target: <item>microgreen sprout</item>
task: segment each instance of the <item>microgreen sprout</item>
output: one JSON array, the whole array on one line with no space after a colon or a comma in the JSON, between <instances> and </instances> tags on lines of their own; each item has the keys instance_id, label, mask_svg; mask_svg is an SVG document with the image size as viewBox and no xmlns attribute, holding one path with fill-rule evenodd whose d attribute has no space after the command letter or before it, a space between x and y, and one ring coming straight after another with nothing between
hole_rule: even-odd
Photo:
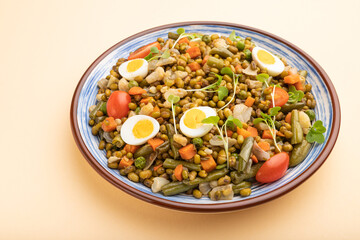
<instances>
[{"instance_id":1,"label":"microgreen sprout","mask_svg":"<svg viewBox=\"0 0 360 240\"><path fill-rule=\"evenodd\" d=\"M195 91L212 92L217 92L218 94L219 100L223 100L224 97L228 96L228 90L227 88L223 86L218 86L220 85L222 80L222 76L217 74L215 74L218 78L218 80L214 83L210 85L200 89L190 89L185 91ZM214 89L217 87L219 87L220 88ZM211 90L212 89L214 90Z\"/></svg>"},{"instance_id":2,"label":"microgreen sprout","mask_svg":"<svg viewBox=\"0 0 360 240\"><path fill-rule=\"evenodd\" d=\"M228 103L224 105L224 106L217 110L219 111L225 108L235 99L236 91L237 86L239 77L241 76L240 74L236 74L232 72L231 68L227 67L225 67L221 69L221 74L225 75L226 74L233 78L233 95L231 97L230 101L226 102Z\"/></svg>"},{"instance_id":3,"label":"microgreen sprout","mask_svg":"<svg viewBox=\"0 0 360 240\"><path fill-rule=\"evenodd\" d=\"M223 142L224 148L226 154L227 164L227 168L229 168L229 154L228 150L229 142L227 132L227 128L228 126L233 129L236 126L240 128L242 128L242 124L240 120L237 119L232 116L229 116L222 126L223 127L219 128L218 123L220 119L219 116L211 116L209 117L204 119L203 118L202 123L209 124L211 124L215 126L219 133L220 138ZM224 135L225 133L225 137Z\"/></svg>"},{"instance_id":4,"label":"microgreen sprout","mask_svg":"<svg viewBox=\"0 0 360 240\"><path fill-rule=\"evenodd\" d=\"M299 101L301 101L304 96L304 92L300 90L297 90L294 86L290 86L288 94L289 94L289 98L288 102L291 103L295 103Z\"/></svg>"},{"instance_id":5,"label":"microgreen sprout","mask_svg":"<svg viewBox=\"0 0 360 240\"><path fill-rule=\"evenodd\" d=\"M166 59L170 57L170 51L168 49L164 51L161 55L157 55L153 56L153 54L158 54L159 52L159 51L156 47L152 47L150 50L150 51L149 55L144 58L146 60L149 62L153 60L161 58Z\"/></svg>"},{"instance_id":6,"label":"microgreen sprout","mask_svg":"<svg viewBox=\"0 0 360 240\"><path fill-rule=\"evenodd\" d=\"M233 30L229 36L229 39L232 41L236 41L241 40L243 39L239 36L236 36L236 34L234 30Z\"/></svg>"},{"instance_id":7,"label":"microgreen sprout","mask_svg":"<svg viewBox=\"0 0 360 240\"><path fill-rule=\"evenodd\" d=\"M168 100L171 104L173 119L174 124L175 134L177 134L176 122L175 115L174 104L175 104L180 101L180 97L175 95L170 95L168 98Z\"/></svg>"},{"instance_id":8,"label":"microgreen sprout","mask_svg":"<svg viewBox=\"0 0 360 240\"><path fill-rule=\"evenodd\" d=\"M184 28L179 28L178 30L177 28L177 33L180 34L176 41L174 43L172 47L172 49L175 47L179 40L185 37L189 37L191 40L192 41L202 40L201 39L202 36L199 34L194 33L190 33L186 34Z\"/></svg>"},{"instance_id":9,"label":"microgreen sprout","mask_svg":"<svg viewBox=\"0 0 360 240\"><path fill-rule=\"evenodd\" d=\"M319 120L315 122L306 136L306 140L311 143L315 142L319 143L323 143L325 141L325 137L324 137L323 133L325 133L326 129L323 125L322 121Z\"/></svg>"}]
</instances>

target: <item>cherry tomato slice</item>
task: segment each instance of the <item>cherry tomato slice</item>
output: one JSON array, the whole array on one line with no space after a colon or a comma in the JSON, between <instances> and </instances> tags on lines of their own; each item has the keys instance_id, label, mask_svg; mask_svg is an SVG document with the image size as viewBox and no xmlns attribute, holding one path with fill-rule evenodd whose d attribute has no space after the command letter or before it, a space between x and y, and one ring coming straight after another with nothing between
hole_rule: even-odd
<instances>
[{"instance_id":1,"label":"cherry tomato slice","mask_svg":"<svg viewBox=\"0 0 360 240\"><path fill-rule=\"evenodd\" d=\"M131 97L130 96L127 92L121 91L114 91L110 96L107 103L107 113L109 117L112 117L116 119L118 118L120 119L128 115L129 109L128 105L131 101Z\"/></svg>"},{"instance_id":2,"label":"cherry tomato slice","mask_svg":"<svg viewBox=\"0 0 360 240\"><path fill-rule=\"evenodd\" d=\"M129 55L128 60L130 60L138 58L143 58L147 56L150 52L150 49L153 47L157 47L160 51L161 47L161 46L159 42L154 42L139 48Z\"/></svg>"},{"instance_id":3,"label":"cherry tomato slice","mask_svg":"<svg viewBox=\"0 0 360 240\"><path fill-rule=\"evenodd\" d=\"M283 89L278 87L276 87L274 96L275 106L279 107L283 106L287 102L289 98L289 94ZM273 87L270 87L271 91L271 95L273 91ZM271 106L269 107L274 107L271 99Z\"/></svg>"},{"instance_id":4,"label":"cherry tomato slice","mask_svg":"<svg viewBox=\"0 0 360 240\"><path fill-rule=\"evenodd\" d=\"M256 175L256 180L261 183L268 183L273 182L279 179L284 176L289 165L289 156L286 152L282 152L275 155L268 160L261 166Z\"/></svg>"}]
</instances>

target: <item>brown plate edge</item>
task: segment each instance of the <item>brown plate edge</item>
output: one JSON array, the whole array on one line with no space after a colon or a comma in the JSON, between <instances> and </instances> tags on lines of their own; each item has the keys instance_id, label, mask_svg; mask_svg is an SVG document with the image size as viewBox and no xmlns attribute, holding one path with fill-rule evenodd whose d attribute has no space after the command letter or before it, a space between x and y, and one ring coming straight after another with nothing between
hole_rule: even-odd
<instances>
[{"instance_id":1,"label":"brown plate edge","mask_svg":"<svg viewBox=\"0 0 360 240\"><path fill-rule=\"evenodd\" d=\"M81 78L75 90L71 105L70 113L71 127L75 142L85 158L89 163L99 174L116 187L137 198L156 205L177 210L196 212L223 212L239 210L267 202L283 195L290 191L302 183L318 170L318 169L325 161L331 152L336 142L340 130L341 114L339 100L335 89L329 77L320 65L311 57L301 49L286 40L282 38L262 30L238 24L224 22L210 21L192 21L188 22L182 22L163 25L146 30L133 35L121 41L110 48L98 57L88 68ZM254 31L270 37L285 44L294 49L312 64L321 76L328 89L332 100L333 114L333 119L330 137L325 147L313 164L308 167L304 172L287 184L263 195L237 202L213 204L200 204L182 203L164 199L145 193L130 186L121 181L104 169L90 153L81 137L76 119L77 111L78 98L84 83L90 73L96 65L112 51L122 44L142 35L167 28L171 28L185 25L216 25L234 27Z\"/></svg>"}]
</instances>

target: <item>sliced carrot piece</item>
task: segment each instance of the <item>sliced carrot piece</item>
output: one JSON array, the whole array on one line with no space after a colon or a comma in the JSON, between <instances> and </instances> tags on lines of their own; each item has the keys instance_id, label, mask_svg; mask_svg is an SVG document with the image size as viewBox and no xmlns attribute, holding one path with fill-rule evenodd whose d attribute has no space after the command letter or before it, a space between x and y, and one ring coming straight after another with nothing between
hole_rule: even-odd
<instances>
[{"instance_id":1,"label":"sliced carrot piece","mask_svg":"<svg viewBox=\"0 0 360 240\"><path fill-rule=\"evenodd\" d=\"M237 127L237 133L238 135L242 135L244 138L244 139L252 135L251 134L249 131L248 131L242 128Z\"/></svg>"},{"instance_id":2,"label":"sliced carrot piece","mask_svg":"<svg viewBox=\"0 0 360 240\"><path fill-rule=\"evenodd\" d=\"M193 62L187 65L190 67L191 71L195 71L201 69L201 68L200 64L196 62Z\"/></svg>"},{"instance_id":3,"label":"sliced carrot piece","mask_svg":"<svg viewBox=\"0 0 360 240\"><path fill-rule=\"evenodd\" d=\"M160 164L156 166L154 166L153 170L156 171L164 164Z\"/></svg>"},{"instance_id":4,"label":"sliced carrot piece","mask_svg":"<svg viewBox=\"0 0 360 240\"><path fill-rule=\"evenodd\" d=\"M199 47L200 46L198 42L192 41L194 42L190 42L189 45L191 47Z\"/></svg>"},{"instance_id":5,"label":"sliced carrot piece","mask_svg":"<svg viewBox=\"0 0 360 240\"><path fill-rule=\"evenodd\" d=\"M285 118L285 122L289 123L290 125L291 123L291 112L287 114Z\"/></svg>"},{"instance_id":6,"label":"sliced carrot piece","mask_svg":"<svg viewBox=\"0 0 360 240\"><path fill-rule=\"evenodd\" d=\"M175 178L179 181L182 181L183 178L182 177L183 166L184 165L180 164L179 165L178 164L174 170L174 174Z\"/></svg>"},{"instance_id":7,"label":"sliced carrot piece","mask_svg":"<svg viewBox=\"0 0 360 240\"><path fill-rule=\"evenodd\" d=\"M254 163L258 163L258 160L256 156L254 155L252 155L251 158Z\"/></svg>"},{"instance_id":8,"label":"sliced carrot piece","mask_svg":"<svg viewBox=\"0 0 360 240\"><path fill-rule=\"evenodd\" d=\"M289 75L285 77L284 78L284 83L289 84L294 84L300 81L300 75L298 74L293 74Z\"/></svg>"},{"instance_id":9,"label":"sliced carrot piece","mask_svg":"<svg viewBox=\"0 0 360 240\"><path fill-rule=\"evenodd\" d=\"M125 151L128 152L134 153L141 147L139 146L126 144L124 148Z\"/></svg>"},{"instance_id":10,"label":"sliced carrot piece","mask_svg":"<svg viewBox=\"0 0 360 240\"><path fill-rule=\"evenodd\" d=\"M152 98L154 97L145 97L147 98L142 98L140 101L140 103L144 103L147 104L154 99Z\"/></svg>"},{"instance_id":11,"label":"sliced carrot piece","mask_svg":"<svg viewBox=\"0 0 360 240\"><path fill-rule=\"evenodd\" d=\"M250 132L251 136L254 137L258 136L258 132L256 128L249 126L248 125L247 131Z\"/></svg>"},{"instance_id":12,"label":"sliced carrot piece","mask_svg":"<svg viewBox=\"0 0 360 240\"><path fill-rule=\"evenodd\" d=\"M178 44L185 43L189 44L190 42L188 38L186 37L182 38L178 41Z\"/></svg>"},{"instance_id":13,"label":"sliced carrot piece","mask_svg":"<svg viewBox=\"0 0 360 240\"><path fill-rule=\"evenodd\" d=\"M208 55L207 55L203 58L202 65L204 65L205 64L210 56Z\"/></svg>"},{"instance_id":14,"label":"sliced carrot piece","mask_svg":"<svg viewBox=\"0 0 360 240\"><path fill-rule=\"evenodd\" d=\"M119 168L122 169L132 165L134 161L130 159L128 159L125 155L121 160L119 164Z\"/></svg>"},{"instance_id":15,"label":"sliced carrot piece","mask_svg":"<svg viewBox=\"0 0 360 240\"><path fill-rule=\"evenodd\" d=\"M187 146L181 148L180 150L179 148L179 153L182 159L187 160L188 160L194 157L196 153L196 149L194 145L193 144L190 144L186 145Z\"/></svg>"},{"instance_id":16,"label":"sliced carrot piece","mask_svg":"<svg viewBox=\"0 0 360 240\"><path fill-rule=\"evenodd\" d=\"M213 155L208 155L207 158L209 159L205 160L202 160L201 163L202 169L206 171L206 172L210 172L214 170L215 169L217 165L215 161L212 156Z\"/></svg>"},{"instance_id":17,"label":"sliced carrot piece","mask_svg":"<svg viewBox=\"0 0 360 240\"><path fill-rule=\"evenodd\" d=\"M155 151L157 147L164 143L164 140L163 140L159 138L152 138L154 139L150 139L147 141L148 143L153 149Z\"/></svg>"},{"instance_id":18,"label":"sliced carrot piece","mask_svg":"<svg viewBox=\"0 0 360 240\"><path fill-rule=\"evenodd\" d=\"M186 50L186 53L190 53L189 54L191 58L195 58L201 55L201 53L200 48L195 46L196 47L191 47Z\"/></svg>"},{"instance_id":19,"label":"sliced carrot piece","mask_svg":"<svg viewBox=\"0 0 360 240\"><path fill-rule=\"evenodd\" d=\"M252 107L253 103L254 105L255 99L249 96L245 101L245 103L244 104L248 107Z\"/></svg>"},{"instance_id":20,"label":"sliced carrot piece","mask_svg":"<svg viewBox=\"0 0 360 240\"><path fill-rule=\"evenodd\" d=\"M262 141L263 142L259 142L257 143L260 148L265 151L269 151L270 149L270 144L268 142Z\"/></svg>"},{"instance_id":21,"label":"sliced carrot piece","mask_svg":"<svg viewBox=\"0 0 360 240\"><path fill-rule=\"evenodd\" d=\"M116 129L117 125L117 123L116 123L114 118L112 117L109 117L105 118L105 119L102 124L102 129L106 132L110 132Z\"/></svg>"},{"instance_id":22,"label":"sliced carrot piece","mask_svg":"<svg viewBox=\"0 0 360 240\"><path fill-rule=\"evenodd\" d=\"M271 134L270 130L266 129L268 130L264 130L262 136L263 139L273 139Z\"/></svg>"},{"instance_id":23,"label":"sliced carrot piece","mask_svg":"<svg viewBox=\"0 0 360 240\"><path fill-rule=\"evenodd\" d=\"M131 95L137 95L142 94L147 92L146 90L140 87L132 87L129 91L128 93Z\"/></svg>"}]
</instances>

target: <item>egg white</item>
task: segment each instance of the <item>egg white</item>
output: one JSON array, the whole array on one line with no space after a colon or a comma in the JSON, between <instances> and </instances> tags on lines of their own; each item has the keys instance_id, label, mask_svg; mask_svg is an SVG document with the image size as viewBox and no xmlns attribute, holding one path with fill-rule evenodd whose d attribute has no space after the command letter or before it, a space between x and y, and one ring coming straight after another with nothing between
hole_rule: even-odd
<instances>
[{"instance_id":1,"label":"egg white","mask_svg":"<svg viewBox=\"0 0 360 240\"><path fill-rule=\"evenodd\" d=\"M121 76L130 81L135 79L136 77L140 76L144 78L147 76L148 72L148 63L147 61L143 59L140 59L141 61L142 60L142 64L140 68L133 72L129 72L127 71L127 67L129 63L135 60L139 60L139 59L133 59L134 60L130 60L123 63L119 66L118 70Z\"/></svg>"},{"instance_id":2,"label":"egg white","mask_svg":"<svg viewBox=\"0 0 360 240\"><path fill-rule=\"evenodd\" d=\"M272 76L276 76L282 73L283 72L285 67L284 64L279 58L268 51L260 47L254 47L252 51L252 57L256 64L262 69L266 69L269 75ZM259 50L263 50L273 56L275 60L275 63L273 64L267 64L263 62L261 62L257 55Z\"/></svg>"},{"instance_id":3,"label":"egg white","mask_svg":"<svg viewBox=\"0 0 360 240\"><path fill-rule=\"evenodd\" d=\"M214 126L211 124L203 124L199 127L195 129L189 128L185 125L184 120L186 115L190 110L195 109L201 110L201 111L205 113L206 117L207 118L211 116L216 116L216 112L214 108L203 106L205 107L195 107L188 110L184 113L180 120L180 129L182 133L188 137L193 138L197 137L201 137L208 133L212 128Z\"/></svg>"},{"instance_id":4,"label":"egg white","mask_svg":"<svg viewBox=\"0 0 360 240\"><path fill-rule=\"evenodd\" d=\"M122 126L120 135L124 142L131 145L141 145L145 143L150 139L154 137L159 131L160 126L157 120L151 117L144 115L136 115L127 119ZM150 120L152 122L153 126L153 130L151 134L144 138L136 138L133 133L133 129L136 123L141 120L145 120L144 119Z\"/></svg>"}]
</instances>

